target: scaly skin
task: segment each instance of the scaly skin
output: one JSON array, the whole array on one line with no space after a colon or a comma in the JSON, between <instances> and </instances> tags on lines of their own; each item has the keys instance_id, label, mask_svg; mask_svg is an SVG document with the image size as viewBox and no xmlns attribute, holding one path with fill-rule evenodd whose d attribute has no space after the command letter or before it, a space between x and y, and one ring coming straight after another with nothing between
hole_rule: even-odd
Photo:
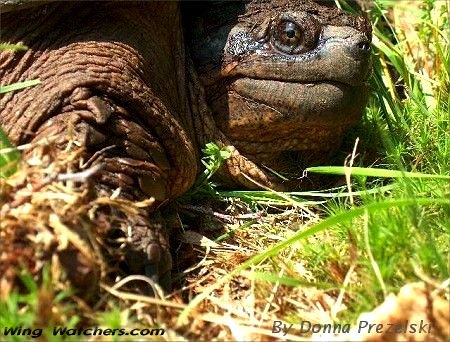
<instances>
[{"instance_id":1,"label":"scaly skin","mask_svg":"<svg viewBox=\"0 0 450 342\"><path fill-rule=\"evenodd\" d=\"M327 157L337 149L345 131L360 119L367 96L366 80L369 75L369 52L370 31L368 21L302 0L290 1L281 0L276 2L225 3L223 12L208 23L209 11L220 8L187 4L183 11L188 45L184 44L180 7L174 2L112 3L57 3L1 14L1 42L13 43L22 42L30 48L23 52L4 51L0 55L0 84L8 84L38 78L42 82L34 87L3 95L0 99L0 124L15 144L37 141L45 137L56 136L62 149L71 138L86 149L83 161L95 156L104 165L96 180L96 194L121 189L121 196L138 201L151 196L157 200L149 211L143 211L136 217L126 217L122 228L128 235L131 226L129 249L125 257L130 273L146 273L167 287L171 264L167 234L163 222L155 210L161 203L175 199L191 187L200 169L200 151L204 144L213 141L234 153L218 174L224 182L253 188L263 186L279 189L297 188L303 185L297 181L283 182L266 169L283 172L286 153L300 153L303 157L313 155L315 161ZM291 33L295 33L295 44L286 44Z\"/></svg>"}]
</instances>

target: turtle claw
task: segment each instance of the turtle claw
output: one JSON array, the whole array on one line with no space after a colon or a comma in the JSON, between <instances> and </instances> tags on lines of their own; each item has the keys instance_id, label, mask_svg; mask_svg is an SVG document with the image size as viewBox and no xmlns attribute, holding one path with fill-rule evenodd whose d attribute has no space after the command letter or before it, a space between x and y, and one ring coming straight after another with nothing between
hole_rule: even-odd
<instances>
[{"instance_id":1,"label":"turtle claw","mask_svg":"<svg viewBox=\"0 0 450 342\"><path fill-rule=\"evenodd\" d=\"M156 283L162 288L165 293L171 292L171 278L172 258L169 250L165 250L156 244L151 244L147 250L152 250L153 254L148 253L148 259L149 263L144 267L144 274L149 278ZM158 249L158 256L157 260L153 258L155 249Z\"/></svg>"},{"instance_id":2,"label":"turtle claw","mask_svg":"<svg viewBox=\"0 0 450 342\"><path fill-rule=\"evenodd\" d=\"M148 218L147 215L140 215L130 220L131 233L129 237L130 241L126 251L125 260L131 274L143 274L152 280L162 288L165 293L171 291L171 279L172 257L170 253L167 232L160 216L155 213Z\"/></svg>"},{"instance_id":3,"label":"turtle claw","mask_svg":"<svg viewBox=\"0 0 450 342\"><path fill-rule=\"evenodd\" d=\"M165 294L170 292L172 288L171 279L171 271L167 271L163 273L159 272L159 265L152 264L148 264L145 268L145 276L146 276L161 287Z\"/></svg>"}]
</instances>

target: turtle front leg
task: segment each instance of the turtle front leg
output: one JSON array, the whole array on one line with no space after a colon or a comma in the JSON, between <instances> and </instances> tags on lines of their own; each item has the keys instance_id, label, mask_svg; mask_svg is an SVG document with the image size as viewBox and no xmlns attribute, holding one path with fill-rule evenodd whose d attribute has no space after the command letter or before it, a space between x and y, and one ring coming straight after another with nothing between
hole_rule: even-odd
<instances>
[{"instance_id":1,"label":"turtle front leg","mask_svg":"<svg viewBox=\"0 0 450 342\"><path fill-rule=\"evenodd\" d=\"M1 13L2 31L1 41L10 44L22 42L29 50L6 51L0 52L0 71L1 85L39 78L40 85L0 96L0 124L15 144L32 143L44 138L55 137L60 150L66 149L68 145L84 147L85 153L80 157L79 170L84 169L99 162L103 167L95 176L92 189L93 196L115 195L133 201L155 198L154 205L136 215L127 215L120 225L128 241L123 257L130 273L147 274L162 285L166 285L171 263L167 233L156 211L158 206L179 196L193 184L197 173L198 159L183 81L185 70L181 25L176 2L113 3L91 4L74 2L69 5L57 3L16 13ZM30 22L30 15L36 20Z\"/></svg>"},{"instance_id":2,"label":"turtle front leg","mask_svg":"<svg viewBox=\"0 0 450 342\"><path fill-rule=\"evenodd\" d=\"M107 205L100 206L97 215L110 221L110 230L115 231L119 228L124 246L114 253L108 253L113 258L108 258L111 265L120 265L122 274L139 274L147 276L157 283L166 291L170 291L172 260L169 247L169 234L165 227L164 221L156 207L170 198L170 179L171 165L165 154L164 148L138 118L132 116L127 109L120 106L106 96L92 95L92 91L86 88L76 88L67 99L70 103L38 129L31 143L47 138L55 139L60 151L66 150L68 146L77 149L81 146L84 150L80 157L79 168L83 170L99 164L101 169L88 180L90 185L92 198L114 194L114 198L127 200L131 204L138 201L153 199L153 204L145 208L134 207L131 212L115 210ZM147 284L141 282L134 286L144 293L152 293ZM112 250L107 241L115 242L111 239L106 238L106 250ZM32 149L25 158L33 154ZM105 236L111 235L106 232Z\"/></svg>"}]
</instances>

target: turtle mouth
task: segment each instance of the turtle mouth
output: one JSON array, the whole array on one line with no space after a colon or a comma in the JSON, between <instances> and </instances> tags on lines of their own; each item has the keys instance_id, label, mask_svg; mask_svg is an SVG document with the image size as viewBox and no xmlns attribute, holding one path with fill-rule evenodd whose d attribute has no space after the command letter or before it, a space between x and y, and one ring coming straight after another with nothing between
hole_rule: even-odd
<instances>
[{"instance_id":1,"label":"turtle mouth","mask_svg":"<svg viewBox=\"0 0 450 342\"><path fill-rule=\"evenodd\" d=\"M267 79L257 79L244 77L235 79L211 102L215 120L220 129L233 141L242 141L258 143L274 143L281 148L277 150L299 149L303 150L307 149L308 144L320 146L333 140L321 135L327 136L346 129L352 126L360 120L368 98L368 88L367 83L355 86L339 81L290 82ZM291 145L287 141L294 141Z\"/></svg>"},{"instance_id":2,"label":"turtle mouth","mask_svg":"<svg viewBox=\"0 0 450 342\"><path fill-rule=\"evenodd\" d=\"M318 84L332 84L338 86L345 86L358 88L359 87L367 87L369 79L370 79L371 73L367 73L363 79L357 78L340 77L340 75L335 75L335 77L327 78L313 78L309 80L302 78L297 79L293 77L289 78L284 78L280 76L272 77L273 76L266 77L262 77L255 75L249 76L245 75L241 75L227 78L231 84L232 83L240 79L250 79L256 81L277 82L281 82L287 84L301 84L306 85L311 87Z\"/></svg>"},{"instance_id":3,"label":"turtle mouth","mask_svg":"<svg viewBox=\"0 0 450 342\"><path fill-rule=\"evenodd\" d=\"M332 113L341 113L348 112L354 100L361 97L365 99L368 88L368 82L357 83L353 84L349 82L341 80L337 80L289 81L274 79L263 79L242 77L233 80L228 88L229 92L234 92L243 97L271 106L289 116L297 115L306 117L309 113L316 118ZM360 109L365 103L360 104L357 100L358 107L354 109ZM349 115L340 115L342 119Z\"/></svg>"}]
</instances>

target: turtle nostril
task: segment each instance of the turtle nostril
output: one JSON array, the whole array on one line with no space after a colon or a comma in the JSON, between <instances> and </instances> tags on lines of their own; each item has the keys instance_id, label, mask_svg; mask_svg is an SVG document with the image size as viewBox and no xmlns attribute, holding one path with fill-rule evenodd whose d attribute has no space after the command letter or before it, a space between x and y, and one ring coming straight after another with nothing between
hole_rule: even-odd
<instances>
[{"instance_id":1,"label":"turtle nostril","mask_svg":"<svg viewBox=\"0 0 450 342\"><path fill-rule=\"evenodd\" d=\"M365 51L369 51L371 49L370 45L371 44L365 41L361 41L363 42L359 42L357 45L359 49Z\"/></svg>"},{"instance_id":2,"label":"turtle nostril","mask_svg":"<svg viewBox=\"0 0 450 342\"><path fill-rule=\"evenodd\" d=\"M360 34L355 34L350 36L346 40L346 52L348 55L356 60L364 60L369 58L371 49L371 42L364 35Z\"/></svg>"}]
</instances>

